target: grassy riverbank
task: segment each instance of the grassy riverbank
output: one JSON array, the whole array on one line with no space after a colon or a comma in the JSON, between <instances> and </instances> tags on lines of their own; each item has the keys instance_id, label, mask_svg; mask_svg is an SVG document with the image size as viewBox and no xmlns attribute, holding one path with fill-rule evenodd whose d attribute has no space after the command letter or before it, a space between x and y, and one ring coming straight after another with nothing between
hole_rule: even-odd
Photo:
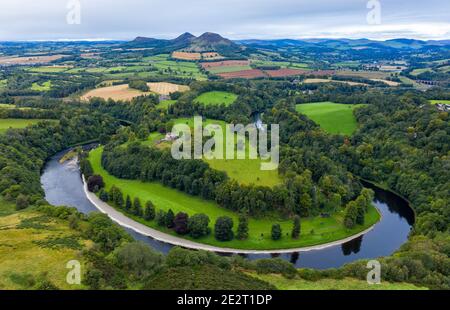
<instances>
[{"instance_id":1,"label":"grassy riverbank","mask_svg":"<svg viewBox=\"0 0 450 310\"><path fill-rule=\"evenodd\" d=\"M200 239L185 238L194 241L214 246L242 249L267 250L297 248L318 245L344 239L365 230L379 221L380 216L375 207L371 207L366 215L366 224L349 230L343 226L343 211L339 212L328 218L302 218L302 230L300 240L295 240L290 237L293 221L281 219L274 215L258 219L251 218L249 222L249 237L246 241L235 240L227 242L218 242L213 235ZM183 211L191 215L198 213L205 213L210 217L211 221L210 225L212 229L217 217L226 215L232 218L237 229L238 218L237 214L233 212L220 207L212 201L207 201L164 186L157 182L143 182L136 180L127 180L119 179L109 174L101 165L102 148L98 148L90 152L89 159L96 174L102 175L108 191L113 184L121 189L125 196L129 194L131 198L139 197L143 203L148 200L152 201L158 209L167 210L172 209L175 213ZM159 227L155 221L146 221L141 218L129 215L130 217L141 223L164 232L175 235L173 231ZM273 223L279 223L283 231L283 238L278 241L271 240L271 228Z\"/></svg>"}]
</instances>

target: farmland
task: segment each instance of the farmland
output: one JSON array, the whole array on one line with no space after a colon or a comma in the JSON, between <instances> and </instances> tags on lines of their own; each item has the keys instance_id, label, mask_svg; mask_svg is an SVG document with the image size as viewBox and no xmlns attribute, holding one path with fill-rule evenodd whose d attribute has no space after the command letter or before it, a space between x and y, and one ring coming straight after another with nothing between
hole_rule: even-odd
<instances>
[{"instance_id":1,"label":"farmland","mask_svg":"<svg viewBox=\"0 0 450 310\"><path fill-rule=\"evenodd\" d=\"M430 103L433 104L443 103L446 104L450 104L450 100L430 100Z\"/></svg>"},{"instance_id":2,"label":"farmland","mask_svg":"<svg viewBox=\"0 0 450 310\"><path fill-rule=\"evenodd\" d=\"M340 212L329 218L321 218L315 217L302 220L302 229L305 233L298 241L287 236L277 241L273 241L270 236L271 223L278 222L284 231L289 232L292 227L292 221L280 219L276 215L257 219L249 218L249 238L245 240L235 240L224 242L217 241L212 235L198 239L193 239L187 235L182 238L206 244L223 247L229 247L241 249L278 249L309 246L338 240L361 231L379 221L379 215L374 207L370 207L366 217L366 223L365 227L359 226L352 229L345 229L342 223L343 212ZM90 152L89 158L95 173L102 176L106 184L107 191L114 185L122 189L123 193L133 198L138 197L143 201L152 201L157 209L168 211L170 209L176 213L185 212L191 215L198 213L206 213L211 220L211 228L218 216L230 216L236 224L239 216L231 211L221 208L213 202L201 199L164 186L157 182L143 182L135 180L126 180L117 178L109 174L101 165L102 148L98 148ZM175 235L174 231L158 226L155 221L146 221L141 218L129 215L134 219L146 225L170 234Z\"/></svg>"},{"instance_id":3,"label":"farmland","mask_svg":"<svg viewBox=\"0 0 450 310\"><path fill-rule=\"evenodd\" d=\"M325 83L340 83L347 84L351 86L368 86L367 84L363 83L354 82L348 81L344 81L328 79L312 78L308 79L306 79L302 82L306 84Z\"/></svg>"},{"instance_id":4,"label":"farmland","mask_svg":"<svg viewBox=\"0 0 450 310\"><path fill-rule=\"evenodd\" d=\"M354 109L364 105L347 105L330 102L317 102L319 103L300 104L296 106L297 112L304 114L321 126L324 130L330 133L337 134L351 135L357 128L357 123L353 113Z\"/></svg>"},{"instance_id":5,"label":"farmland","mask_svg":"<svg viewBox=\"0 0 450 310\"><path fill-rule=\"evenodd\" d=\"M32 90L41 91L49 91L51 89L52 85L51 81L48 81L41 84L37 83L33 83L31 88Z\"/></svg>"},{"instance_id":6,"label":"farmland","mask_svg":"<svg viewBox=\"0 0 450 310\"><path fill-rule=\"evenodd\" d=\"M205 93L204 93L195 99L195 102L201 103L205 105L216 105L223 104L227 106L232 105L230 104L234 103L238 96L234 94L229 92L217 91L213 91Z\"/></svg>"},{"instance_id":7,"label":"farmland","mask_svg":"<svg viewBox=\"0 0 450 310\"><path fill-rule=\"evenodd\" d=\"M201 53L185 52L178 52L178 51L172 53L172 58L176 59L185 60L200 60L202 57Z\"/></svg>"},{"instance_id":8,"label":"farmland","mask_svg":"<svg viewBox=\"0 0 450 310\"><path fill-rule=\"evenodd\" d=\"M184 85L177 85L177 84L162 82L158 82L160 83L147 83L147 84L152 92L162 95L168 95L175 92L184 92L189 90L189 87Z\"/></svg>"},{"instance_id":9,"label":"farmland","mask_svg":"<svg viewBox=\"0 0 450 310\"><path fill-rule=\"evenodd\" d=\"M42 64L51 62L62 58L66 56L67 55L53 55L49 56L37 56L15 57L11 57L7 56L3 57L0 57L0 65L18 65L16 64L23 65Z\"/></svg>"}]
</instances>

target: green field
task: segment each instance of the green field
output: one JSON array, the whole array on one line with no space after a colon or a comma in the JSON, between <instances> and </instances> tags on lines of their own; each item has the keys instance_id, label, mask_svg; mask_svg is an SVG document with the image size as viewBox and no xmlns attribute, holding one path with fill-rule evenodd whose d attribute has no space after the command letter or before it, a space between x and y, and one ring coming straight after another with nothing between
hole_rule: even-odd
<instances>
[{"instance_id":1,"label":"green field","mask_svg":"<svg viewBox=\"0 0 450 310\"><path fill-rule=\"evenodd\" d=\"M47 91L51 90L52 85L51 81L47 81L41 84L37 83L33 83L31 89L37 91Z\"/></svg>"},{"instance_id":2,"label":"green field","mask_svg":"<svg viewBox=\"0 0 450 310\"><path fill-rule=\"evenodd\" d=\"M4 80L0 80L0 90L5 89L7 85L7 81L9 80L6 79L2 79Z\"/></svg>"},{"instance_id":3,"label":"green field","mask_svg":"<svg viewBox=\"0 0 450 310\"><path fill-rule=\"evenodd\" d=\"M158 105L159 108L166 110L168 109L168 107L176 103L178 101L174 100L163 100L165 101L161 101Z\"/></svg>"},{"instance_id":4,"label":"green field","mask_svg":"<svg viewBox=\"0 0 450 310\"><path fill-rule=\"evenodd\" d=\"M68 70L71 67L59 67L47 66L44 66L40 67L35 67L27 69L28 71L38 73L60 73Z\"/></svg>"},{"instance_id":5,"label":"green field","mask_svg":"<svg viewBox=\"0 0 450 310\"><path fill-rule=\"evenodd\" d=\"M351 105L339 104L331 102L320 102L316 103L300 104L296 106L297 112L304 114L318 124L326 131L333 134L338 134L351 135L357 128L357 121L353 114L354 109L365 105Z\"/></svg>"},{"instance_id":6,"label":"green field","mask_svg":"<svg viewBox=\"0 0 450 310\"><path fill-rule=\"evenodd\" d=\"M219 91L210 91L212 92L207 92L202 94L195 99L194 102L202 103L203 104L207 106L210 105L217 105L224 104L228 106L235 102L238 97L238 95L229 92Z\"/></svg>"},{"instance_id":7,"label":"green field","mask_svg":"<svg viewBox=\"0 0 450 310\"><path fill-rule=\"evenodd\" d=\"M13 128L13 129L20 128L24 128L30 125L36 124L40 122L46 120L40 119L0 119L0 133L5 133L8 129Z\"/></svg>"},{"instance_id":8,"label":"green field","mask_svg":"<svg viewBox=\"0 0 450 310\"><path fill-rule=\"evenodd\" d=\"M207 69L210 73L215 74L224 73L235 72L240 71L253 69L249 66L220 66L218 67L212 67Z\"/></svg>"},{"instance_id":9,"label":"green field","mask_svg":"<svg viewBox=\"0 0 450 310\"><path fill-rule=\"evenodd\" d=\"M69 285L66 281L67 270L66 265L70 260L78 260L83 264L79 252L86 242L82 240L78 232L69 228L67 222L50 218L30 209L16 213L14 206L0 198L0 262L0 289L4 290L21 289L32 289L39 285L39 279L45 278L61 289L83 289L83 285ZM56 248L42 245L56 239L61 240L77 240L80 245L80 250L67 246L62 243Z\"/></svg>"},{"instance_id":10,"label":"green field","mask_svg":"<svg viewBox=\"0 0 450 310\"><path fill-rule=\"evenodd\" d=\"M15 108L16 106L12 104L4 104L0 103L0 108L4 108L9 109Z\"/></svg>"},{"instance_id":11,"label":"green field","mask_svg":"<svg viewBox=\"0 0 450 310\"><path fill-rule=\"evenodd\" d=\"M247 138L246 141L246 150L245 148L246 159L237 159L237 155L235 155L235 159L205 159L206 162L214 169L226 172L229 177L238 181L239 183L248 185L252 184L272 187L282 183L282 180L278 173L278 170L261 170L261 163L263 162L260 158L254 159L249 159L249 151L251 147ZM224 139L223 149L225 152L226 146L226 123L222 121L207 119L209 120L204 121L204 126L211 124L217 124L221 126ZM194 126L193 118L182 118L175 120L175 123L180 124L186 124L193 128Z\"/></svg>"},{"instance_id":12,"label":"green field","mask_svg":"<svg viewBox=\"0 0 450 310\"><path fill-rule=\"evenodd\" d=\"M198 80L207 80L206 76L201 72L196 63L191 62L175 61L169 60L170 55L166 54L158 55L147 57L142 58L142 64L147 66L150 65L159 70L157 71L141 72L137 75L141 77L148 76L152 76L165 75L177 77L188 78L192 78Z\"/></svg>"},{"instance_id":13,"label":"green field","mask_svg":"<svg viewBox=\"0 0 450 310\"><path fill-rule=\"evenodd\" d=\"M450 100L430 100L428 101L432 104L444 103L445 104L450 104Z\"/></svg>"},{"instance_id":14,"label":"green field","mask_svg":"<svg viewBox=\"0 0 450 310\"><path fill-rule=\"evenodd\" d=\"M272 223L279 223L282 227L284 234L290 234L293 223L289 220L282 220L278 216L266 217L260 219L250 218L249 223L249 239L244 241L234 240L227 242L219 242L212 235L196 240L188 236L184 238L206 244L223 247L229 247L243 249L280 249L310 246L339 240L355 234L376 223L381 218L373 206L366 215L366 225L356 227L350 230L346 229L342 224L343 216L343 210L329 218L314 218L302 219L302 235L299 240L295 240L286 235L280 241L274 241L270 238ZM189 214L204 213L210 217L211 221L210 225L212 229L216 219L220 216L230 216L233 220L237 229L237 213L221 208L214 201L207 201L164 186L157 182L143 182L136 180L126 180L117 178L109 174L101 165L102 148L98 148L90 152L89 157L95 174L102 175L108 191L114 185L120 188L126 196L130 194L130 198L139 197L143 203L149 200L153 202L157 209L167 210L172 209L175 213L183 211ZM129 214L128 216L148 226L170 234L175 235L173 231L158 226L154 220L149 222Z\"/></svg>"},{"instance_id":15,"label":"green field","mask_svg":"<svg viewBox=\"0 0 450 310\"><path fill-rule=\"evenodd\" d=\"M337 279L323 279L316 281L308 281L298 277L294 279L288 279L280 275L261 275L254 273L246 273L248 274L273 285L280 290L426 290L426 288L421 288L409 283L393 283L383 282L378 285L369 285L366 281L349 278L335 280Z\"/></svg>"},{"instance_id":16,"label":"green field","mask_svg":"<svg viewBox=\"0 0 450 310\"><path fill-rule=\"evenodd\" d=\"M309 64L307 63L288 62L286 61L272 61L256 60L252 60L251 62L252 66L258 66L256 67L263 66L278 66L281 68L298 69L309 70Z\"/></svg>"}]
</instances>

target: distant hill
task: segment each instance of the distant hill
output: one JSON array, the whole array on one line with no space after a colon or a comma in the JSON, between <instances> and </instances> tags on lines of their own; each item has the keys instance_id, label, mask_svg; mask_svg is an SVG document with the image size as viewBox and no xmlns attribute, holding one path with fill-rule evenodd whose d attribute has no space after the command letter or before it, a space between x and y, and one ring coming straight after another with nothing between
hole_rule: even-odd
<instances>
[{"instance_id":1,"label":"distant hill","mask_svg":"<svg viewBox=\"0 0 450 310\"><path fill-rule=\"evenodd\" d=\"M151 47L161 49L166 52L170 52L180 50L195 52L201 52L214 51L224 55L228 55L241 52L244 48L232 41L223 37L220 35L215 33L207 32L198 37L195 36L187 32L174 39L168 40L143 37L137 37L132 41L125 44L128 47Z\"/></svg>"}]
</instances>

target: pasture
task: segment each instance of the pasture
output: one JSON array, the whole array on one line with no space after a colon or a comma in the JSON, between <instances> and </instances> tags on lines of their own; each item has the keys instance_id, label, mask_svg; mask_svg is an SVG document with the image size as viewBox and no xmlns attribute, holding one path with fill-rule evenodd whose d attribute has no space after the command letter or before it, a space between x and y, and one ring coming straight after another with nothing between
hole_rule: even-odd
<instances>
[{"instance_id":1,"label":"pasture","mask_svg":"<svg viewBox=\"0 0 450 310\"><path fill-rule=\"evenodd\" d=\"M15 129L24 128L30 125L33 125L46 120L42 119L0 119L0 134L5 132L9 129Z\"/></svg>"},{"instance_id":2,"label":"pasture","mask_svg":"<svg viewBox=\"0 0 450 310\"><path fill-rule=\"evenodd\" d=\"M42 92L51 90L52 86L52 85L51 81L47 81L41 84L37 83L38 82L33 83L31 89L36 91L40 91Z\"/></svg>"},{"instance_id":3,"label":"pasture","mask_svg":"<svg viewBox=\"0 0 450 310\"><path fill-rule=\"evenodd\" d=\"M44 278L62 289L83 289L84 285L69 285L66 281L67 270L66 263L74 259L81 260L82 267L84 263L78 252L90 243L82 239L78 232L70 229L67 222L51 218L32 210L16 212L13 206L0 198L0 262L0 289L4 290L17 289L30 289L39 283L39 278Z\"/></svg>"},{"instance_id":4,"label":"pasture","mask_svg":"<svg viewBox=\"0 0 450 310\"><path fill-rule=\"evenodd\" d=\"M437 103L444 104L450 104L450 100L430 100L428 101L432 104L439 104Z\"/></svg>"},{"instance_id":5,"label":"pasture","mask_svg":"<svg viewBox=\"0 0 450 310\"><path fill-rule=\"evenodd\" d=\"M366 215L366 225L356 227L350 230L343 227L343 210L329 218L302 218L302 234L298 241L285 234L290 234L292 227L292 221L282 219L275 215L268 216L261 218L249 218L249 237L246 241L235 240L224 242L217 241L212 234L200 239L193 239L189 236L183 236L182 238L214 246L244 249L278 249L302 247L326 243L342 239L355 234L378 222L379 215L375 208L371 207ZM162 185L158 182L143 182L136 180L119 179L109 174L101 165L101 155L104 148L98 148L90 152L89 157L94 173L102 176L106 185L106 190L110 190L112 185L119 187L125 195L129 195L133 200L136 196L144 203L149 200L153 202L157 210L161 209L167 211L171 208L175 213L182 212L187 213L191 216L197 213L206 213L211 220L210 225L212 229L216 220L219 216L230 216L234 222L234 230L236 230L238 222L238 215L231 211L220 207L214 202L201 199ZM157 225L156 221L147 221L137 216L127 215L131 218L143 224L172 235L177 235L173 231ZM271 228L273 223L279 223L283 229L284 237L278 241L272 241L271 236Z\"/></svg>"},{"instance_id":6,"label":"pasture","mask_svg":"<svg viewBox=\"0 0 450 310\"><path fill-rule=\"evenodd\" d=\"M235 102L238 97L237 95L229 92L219 91L210 91L212 92L207 92L202 94L195 99L194 102L203 104L207 106L210 105L219 105L223 104L227 106L228 106Z\"/></svg>"},{"instance_id":7,"label":"pasture","mask_svg":"<svg viewBox=\"0 0 450 310\"><path fill-rule=\"evenodd\" d=\"M365 105L349 105L330 102L317 102L319 103L298 104L296 107L297 112L304 114L319 125L326 131L333 134L342 134L350 136L357 128L357 122L353 113L354 109Z\"/></svg>"},{"instance_id":8,"label":"pasture","mask_svg":"<svg viewBox=\"0 0 450 310\"><path fill-rule=\"evenodd\" d=\"M326 83L338 83L347 84L351 86L368 86L368 84L355 82L349 81L344 81L328 79L314 78L304 79L303 83L307 84Z\"/></svg>"}]
</instances>

